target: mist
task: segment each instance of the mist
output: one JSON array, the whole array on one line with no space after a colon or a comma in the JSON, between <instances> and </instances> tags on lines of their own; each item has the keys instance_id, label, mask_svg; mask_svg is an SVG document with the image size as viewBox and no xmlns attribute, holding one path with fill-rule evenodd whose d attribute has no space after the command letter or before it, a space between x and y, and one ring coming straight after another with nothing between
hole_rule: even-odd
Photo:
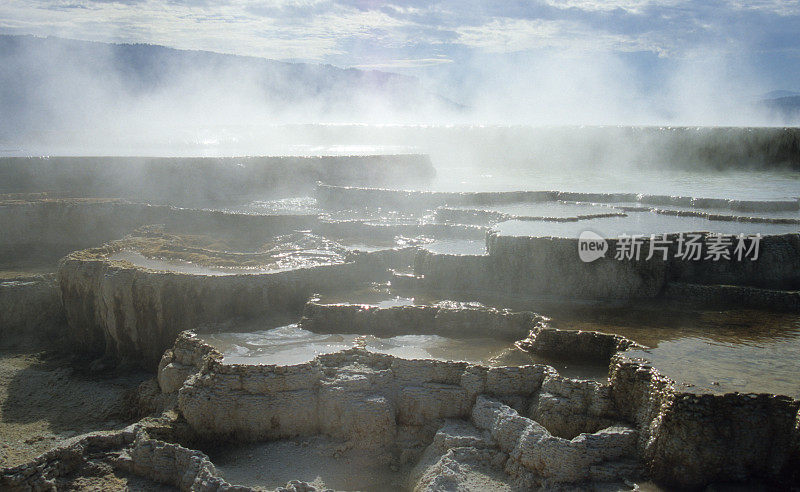
<instances>
[{"instance_id":1,"label":"mist","mask_svg":"<svg viewBox=\"0 0 800 492\"><path fill-rule=\"evenodd\" d=\"M708 49L644 68L618 53L544 50L507 57L475 56L438 71L428 69L413 76L309 64L292 64L256 58L179 50L147 45L119 45L46 38L4 36L0 53L1 106L0 141L5 149L28 148L31 144L80 147L102 153L106 146L122 152L140 153L171 146L205 147L242 145L240 152L268 153L286 137L275 126L319 124L336 125L509 125L553 126L578 125L779 126L798 122L757 102L770 88L740 57ZM415 142L393 142L401 147Z\"/></svg>"},{"instance_id":2,"label":"mist","mask_svg":"<svg viewBox=\"0 0 800 492\"><path fill-rule=\"evenodd\" d=\"M5 0L0 3L0 443L0 490L166 489L197 490L639 490L792 489L800 480L800 163L800 3L783 1L593 0L474 1L256 0Z\"/></svg>"}]
</instances>

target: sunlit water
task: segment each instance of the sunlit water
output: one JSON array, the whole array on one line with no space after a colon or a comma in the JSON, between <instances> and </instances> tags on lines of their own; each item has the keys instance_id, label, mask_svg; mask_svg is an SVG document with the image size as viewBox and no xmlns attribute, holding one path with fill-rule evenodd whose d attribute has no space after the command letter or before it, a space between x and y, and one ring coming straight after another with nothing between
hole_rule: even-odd
<instances>
[{"instance_id":1,"label":"sunlit water","mask_svg":"<svg viewBox=\"0 0 800 492\"><path fill-rule=\"evenodd\" d=\"M136 251L128 250L123 250L107 255L109 260L125 261L139 267L151 270L195 275L218 276L224 275L259 274L280 272L300 268L342 262L341 257L332 254L328 251L306 250L293 257L285 256L281 258L276 258L274 262L262 267L228 267L200 265L186 261L171 259L153 258L147 257Z\"/></svg>"},{"instance_id":2,"label":"sunlit water","mask_svg":"<svg viewBox=\"0 0 800 492\"><path fill-rule=\"evenodd\" d=\"M545 308L540 311L553 317L552 324L557 328L597 331L622 335L649 347L647 351L633 351L631 355L647 359L662 373L680 383L688 383L690 388L718 393L730 391L783 394L800 399L800 313L777 313L753 310L686 310L674 306L632 307L575 306L571 309L563 307Z\"/></svg>"},{"instance_id":3,"label":"sunlit water","mask_svg":"<svg viewBox=\"0 0 800 492\"><path fill-rule=\"evenodd\" d=\"M343 289L339 292L327 293L318 296L316 300L321 303L326 304L340 304L338 303L376 306L382 308L432 304L436 301L425 297L408 297L395 294L391 292L386 284L374 284L369 287L355 290Z\"/></svg>"},{"instance_id":4,"label":"sunlit water","mask_svg":"<svg viewBox=\"0 0 800 492\"><path fill-rule=\"evenodd\" d=\"M264 271L243 270L235 271L231 269L227 269L208 267L188 262L173 260L169 260L147 257L138 252L129 250L122 250L109 255L108 260L125 261L139 267L157 271L162 271L180 273L195 275L210 275L214 276L223 275L229 275L237 273L264 273Z\"/></svg>"},{"instance_id":5,"label":"sunlit water","mask_svg":"<svg viewBox=\"0 0 800 492\"><path fill-rule=\"evenodd\" d=\"M612 206L617 207L633 206L634 207L648 207L662 211L675 212L685 211L706 213L726 217L749 217L773 219L793 219L800 220L800 210L786 210L764 211L766 210L750 211L734 210L729 207L727 208L712 207L669 205L646 204L635 202L622 203L613 203Z\"/></svg>"},{"instance_id":6,"label":"sunlit water","mask_svg":"<svg viewBox=\"0 0 800 492\"><path fill-rule=\"evenodd\" d=\"M800 333L796 332L793 338L786 339L778 338L754 344L715 341L705 337L688 337L659 343L656 348L646 351L631 351L631 356L644 358L666 376L680 383L687 383L698 389L719 393L735 391L740 392L784 394L800 400Z\"/></svg>"},{"instance_id":7,"label":"sunlit water","mask_svg":"<svg viewBox=\"0 0 800 492\"><path fill-rule=\"evenodd\" d=\"M455 239L439 239L427 244L421 246L425 249L434 253L443 254L466 255L480 255L486 253L485 240Z\"/></svg>"},{"instance_id":8,"label":"sunlit water","mask_svg":"<svg viewBox=\"0 0 800 492\"><path fill-rule=\"evenodd\" d=\"M532 145L528 129L501 130L516 138L484 140L482 135L498 130L473 128L452 131L440 128L390 129L378 127L327 127L287 131L266 129L274 138L264 140L264 132L247 130L226 141L191 136L183 148L170 146L127 153L153 155L330 155L408 152L429 152L438 175L431 183L416 189L448 191L493 191L554 190L594 193L634 193L748 200L796 200L800 195L800 173L791 170L713 171L672 168L669 161L657 166L644 166L634 158L609 163L608 156L595 160L588 151L584 158L545 139ZM566 329L586 329L625 335L651 348L642 354L669 376L708 391L767 391L800 397L800 330L797 315L752 311L718 311L600 306L571 310L552 310L540 305L533 310L551 315L555 326ZM316 354L352 347L357 338L371 350L414 356L486 361L509 346L489 339L471 343L482 346L479 353L463 341L430 336L411 338L405 335L380 339L361 334L335 335L271 333L275 330L261 330L246 334L216 334L228 361L307 361ZM778 234L800 231L800 226L718 221L635 212L624 218L607 218L573 222L507 221L496 226L500 234L575 237L588 228L605 236L707 231L729 234ZM234 211L270 214L325 214L311 197L251 200ZM608 211L605 206L539 204L516 204L490 208L514 215L561 217ZM246 273L137 256L130 252L120 258L151 269L210 275ZM483 254L483 240L426 240L423 247L436 252L462 254ZM370 220L382 224L415 224L422 218L383 210L378 214L331 213L330 218ZM425 302L419 298L392 296L364 300L385 307ZM797 218L799 212L718 212L734 215ZM85 154L99 152L20 149L11 154ZM367 240L352 246L374 248ZM512 154L514 163L506 163L508 154ZM679 206L662 206L667 209L680 210ZM106 151L119 154L118 147ZM316 130L320 138L310 136Z\"/></svg>"},{"instance_id":9,"label":"sunlit water","mask_svg":"<svg viewBox=\"0 0 800 492\"><path fill-rule=\"evenodd\" d=\"M338 352L358 345L370 351L408 359L431 359L463 361L488 365L521 365L533 363L531 357L508 342L491 338L475 338L457 339L432 335L402 335L386 338L379 338L366 334L316 334L293 324L272 329L246 333L224 333L200 334L199 337L222 352L226 364L265 364L292 365L308 362L318 355Z\"/></svg>"},{"instance_id":10,"label":"sunlit water","mask_svg":"<svg viewBox=\"0 0 800 492\"><path fill-rule=\"evenodd\" d=\"M713 172L709 171L691 171L676 169L653 170L639 169L617 169L612 166L575 169L539 168L533 162L530 167L522 167L481 172L462 167L437 167L437 178L426 189L440 191L501 191L550 190L592 193L627 193L749 200L781 200L794 199L800 196L800 173L774 170Z\"/></svg>"},{"instance_id":11,"label":"sunlit water","mask_svg":"<svg viewBox=\"0 0 800 492\"><path fill-rule=\"evenodd\" d=\"M317 206L316 200L312 197L308 196L299 196L273 200L256 200L248 202L238 206L223 208L224 211L232 213L256 214L267 215L317 215L322 212Z\"/></svg>"},{"instance_id":12,"label":"sunlit water","mask_svg":"<svg viewBox=\"0 0 800 492\"><path fill-rule=\"evenodd\" d=\"M596 218L572 222L531 221L511 220L496 224L494 228L500 235L521 236L546 236L570 238L577 238L584 231L590 230L608 238L618 237L623 234L632 235L644 235L686 232L710 232L731 235L746 234L775 234L796 233L800 231L800 224L777 224L711 220L701 217L685 217L659 214L651 212L630 212L627 217L612 217Z\"/></svg>"},{"instance_id":13,"label":"sunlit water","mask_svg":"<svg viewBox=\"0 0 800 492\"><path fill-rule=\"evenodd\" d=\"M550 217L555 218L576 217L574 216L622 212L609 205L605 205L584 203L568 203L561 201L546 201L542 202L528 202L482 206L472 206L454 207L465 210L475 209L486 210L517 216Z\"/></svg>"}]
</instances>

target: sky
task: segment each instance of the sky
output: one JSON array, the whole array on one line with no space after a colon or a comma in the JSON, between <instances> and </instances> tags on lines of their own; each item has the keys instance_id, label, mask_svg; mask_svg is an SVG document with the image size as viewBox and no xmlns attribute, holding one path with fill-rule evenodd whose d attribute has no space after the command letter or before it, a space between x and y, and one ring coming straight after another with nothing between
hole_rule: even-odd
<instances>
[{"instance_id":1,"label":"sky","mask_svg":"<svg viewBox=\"0 0 800 492\"><path fill-rule=\"evenodd\" d=\"M158 44L183 49L197 49L286 60L398 72L417 76L434 91L456 100L474 103L488 87L505 87L512 93L582 93L581 100L606 100L609 90L626 105L646 100L641 104L659 105L658 97L668 98L670 108L683 105L690 111L701 101L721 92L732 97L756 98L771 90L800 91L800 0L689 0L463 0L384 2L368 0L280 0L264 2L245 0L1 0L0 5L0 33L46 35L93 41ZM695 97L674 97L691 92Z\"/></svg>"}]
</instances>

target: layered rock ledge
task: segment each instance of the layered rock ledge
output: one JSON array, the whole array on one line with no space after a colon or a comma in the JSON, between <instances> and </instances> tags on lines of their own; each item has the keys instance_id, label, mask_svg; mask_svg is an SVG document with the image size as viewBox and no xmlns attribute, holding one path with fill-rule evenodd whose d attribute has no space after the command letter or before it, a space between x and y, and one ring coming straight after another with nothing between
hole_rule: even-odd
<instances>
[{"instance_id":1,"label":"layered rock ledge","mask_svg":"<svg viewBox=\"0 0 800 492\"><path fill-rule=\"evenodd\" d=\"M190 333L184 333L160 363L159 382L163 391L177 395L177 407L195 433L205 439L242 441L283 439L321 434L347 442L348 446L365 447L394 456L402 463L425 462L438 452L445 454L452 445L475 447L470 441L446 444L436 441L448 426L462 426L471 420L479 433L486 431L483 448L497 471L503 471L521 486L598 481L620 481L626 477L636 477L639 469L634 456L636 432L620 421L607 384L563 378L550 366L488 367L466 363L430 360L408 360L355 348L333 354L321 355L308 363L290 366L225 364L220 354ZM517 442L526 425L541 429L539 437L554 445L549 462L539 464L535 458L513 452L515 448L530 448ZM517 437L490 416L492 406L532 417L518 417ZM584 455L586 463L577 459L572 465L552 454L558 448L564 457ZM585 464L599 465L590 474Z\"/></svg>"},{"instance_id":2,"label":"layered rock ledge","mask_svg":"<svg viewBox=\"0 0 800 492\"><path fill-rule=\"evenodd\" d=\"M408 256L402 249L352 254L327 264L262 273L258 270L236 269L221 275L209 275L153 270L135 265L127 261L108 259L115 253L123 250L132 243L124 240L110 243L104 247L72 253L62 260L58 273L58 282L69 327L67 335L73 347L82 353L135 363L150 368L155 368L164 351L172 345L178 333L204 325L235 320L270 317L290 313L299 313L312 294L336 291L343 286L356 286L369 281L392 266L397 257Z\"/></svg>"},{"instance_id":3,"label":"layered rock ledge","mask_svg":"<svg viewBox=\"0 0 800 492\"><path fill-rule=\"evenodd\" d=\"M517 203L531 203L560 201L611 204L629 204L633 203L646 206L671 206L716 209L744 212L762 212L795 211L800 210L800 203L797 199L783 200L750 200L628 193L593 193L557 191L553 190L488 192L409 191L374 187L338 186L331 183L318 183L316 190L316 196L319 203L327 208L357 208L365 206L381 206L398 210L433 210L439 207L468 206L476 207Z\"/></svg>"},{"instance_id":4,"label":"layered rock ledge","mask_svg":"<svg viewBox=\"0 0 800 492\"><path fill-rule=\"evenodd\" d=\"M291 366L224 364L221 354L189 333L184 333L161 362L159 376L162 391L177 396L179 410L195 433L208 439L241 440L269 440L321 434L362 446L373 447L418 464L410 479L421 487L437 483L443 469L460 464L466 469L500 470L520 487L548 487L592 481L616 481L646 476L674 486L697 487L719 480L757 478L778 483L794 480L800 439L796 425L800 403L792 398L765 394L710 394L682 389L642 360L632 359L623 351L612 354L609 384L565 378L546 365L489 368L461 362L406 360L357 348L321 356L308 363ZM594 356L605 357L612 348L636 347L629 339L593 333L555 331L545 328L530 335L549 335L540 346L595 345ZM469 430L464 423L469 420L476 430ZM471 480L468 474L452 480Z\"/></svg>"},{"instance_id":5,"label":"layered rock ledge","mask_svg":"<svg viewBox=\"0 0 800 492\"><path fill-rule=\"evenodd\" d=\"M178 158L154 157L0 157L0 193L61 192L80 197L121 197L156 203L189 206L207 206L214 203L223 204L245 196L265 197L308 193L318 181L341 185L394 184L398 183L419 184L426 182L435 176L435 170L428 156L417 154L393 155L295 157L185 157Z\"/></svg>"},{"instance_id":6,"label":"layered rock ledge","mask_svg":"<svg viewBox=\"0 0 800 492\"><path fill-rule=\"evenodd\" d=\"M610 254L590 263L581 262L578 255L579 239L546 237L505 236L492 232L487 235L487 255L454 255L420 251L415 260L414 272L418 277L417 286L433 290L454 291L500 292L521 297L543 296L568 298L601 299L655 298L661 295L668 284L675 282L687 284L763 287L792 291L800 289L800 234L767 235L761 238L758 261L739 261L734 257L718 260L685 261L676 257L676 241L671 241L667 261L657 255L648 261L643 254L639 260L617 260ZM608 249L614 252L618 239L608 239ZM704 246L710 241L708 233L699 233ZM666 236L675 240L676 234Z\"/></svg>"}]
</instances>

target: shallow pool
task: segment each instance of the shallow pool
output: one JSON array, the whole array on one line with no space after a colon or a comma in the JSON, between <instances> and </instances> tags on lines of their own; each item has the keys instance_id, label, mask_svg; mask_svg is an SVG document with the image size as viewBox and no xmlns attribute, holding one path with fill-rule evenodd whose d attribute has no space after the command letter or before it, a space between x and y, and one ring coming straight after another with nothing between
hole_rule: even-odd
<instances>
[{"instance_id":1,"label":"shallow pool","mask_svg":"<svg viewBox=\"0 0 800 492\"><path fill-rule=\"evenodd\" d=\"M463 361L472 363L496 366L516 366L534 363L533 358L507 341L494 339L489 337L457 339L435 335L401 335L385 338L361 334L318 334L300 328L296 323L267 330L244 333L229 332L197 335L204 341L223 353L225 364L264 364L293 365L307 362L319 355L337 352L357 346L371 351L408 359L429 359Z\"/></svg>"},{"instance_id":2,"label":"shallow pool","mask_svg":"<svg viewBox=\"0 0 800 492\"><path fill-rule=\"evenodd\" d=\"M688 310L666 306L648 308L588 306L571 310L560 308L543 311L552 317L552 326L564 329L597 331L622 335L648 347L646 351L632 351L631 355L647 359L663 374L692 388L718 393L731 391L781 394L800 399L800 313L778 313L754 310Z\"/></svg>"},{"instance_id":3,"label":"shallow pool","mask_svg":"<svg viewBox=\"0 0 800 492\"><path fill-rule=\"evenodd\" d=\"M499 235L514 236L578 238L582 232L589 230L597 233L606 238L613 238L622 235L644 235L686 232L708 232L733 235L744 234L783 234L800 232L800 224L773 224L711 220L700 217L685 217L659 214L652 212L632 212L626 217L608 217L569 222L532 221L510 220L496 224L493 228Z\"/></svg>"}]
</instances>

